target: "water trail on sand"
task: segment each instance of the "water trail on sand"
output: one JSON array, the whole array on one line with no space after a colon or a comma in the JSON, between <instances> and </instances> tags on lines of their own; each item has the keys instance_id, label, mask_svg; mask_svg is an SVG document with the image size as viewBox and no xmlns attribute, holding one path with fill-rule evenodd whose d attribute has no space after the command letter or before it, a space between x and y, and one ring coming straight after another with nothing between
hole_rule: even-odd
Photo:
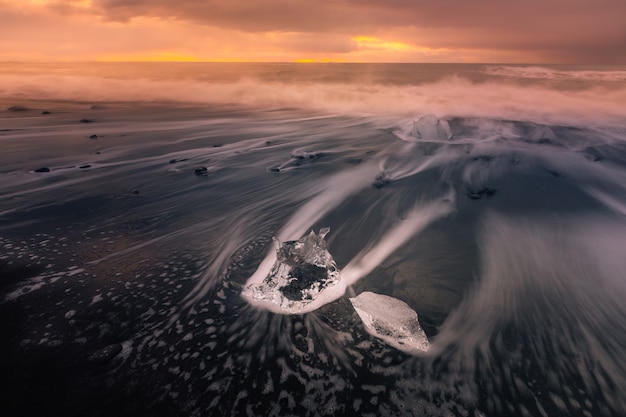
<instances>
[{"instance_id":1,"label":"water trail on sand","mask_svg":"<svg viewBox=\"0 0 626 417\"><path fill-rule=\"evenodd\" d=\"M496 75L485 82L463 76L387 85L355 82L291 82L288 75L265 82L238 78L214 84L195 79L103 80L88 77L71 93L82 99L192 100L189 104L110 104L90 109L90 103L59 104L44 116L44 102L27 103L31 110L5 111L0 139L5 154L0 192L0 273L10 272L2 308L25 326L9 326L2 344L18 352L14 376L26 369L39 381L42 369L20 360L33 354L88 353L119 342L124 351L96 373L78 374L76 380L93 382L70 393L96 392L129 405L121 414L143 409L124 391L129 386L159 414L164 409L195 415L327 415L348 414L394 416L621 416L626 415L625 339L626 253L624 246L626 205L624 87L609 80L570 88L557 81L568 74L556 73L534 77ZM343 277L334 290L292 315L241 296L246 280L262 280L276 258L271 237L287 242L329 226L327 247ZM403 301L418 316L432 347L429 353L414 358L370 336L345 292L384 294ZM45 82L52 97L63 86L43 77L22 97L34 99ZM59 382L56 365L43 372L43 389ZM19 93L21 85L1 76L0 87ZM232 98L241 104L201 104ZM420 128L419 120L444 129ZM118 385L104 391L112 374ZM354 111L367 111L367 116L345 115ZM40 167L51 167L50 173L33 172ZM19 403L28 397L15 389ZM276 109L287 104L301 109ZM84 116L95 123L79 123Z\"/></svg>"},{"instance_id":2,"label":"water trail on sand","mask_svg":"<svg viewBox=\"0 0 626 417\"><path fill-rule=\"evenodd\" d=\"M622 359L626 354L626 328L622 318L626 316L623 300L626 295L626 252L622 241L626 230L622 224L606 217L573 216L569 218L516 218L490 213L483 222L481 244L482 271L480 281L475 289L449 318L432 345L429 355L445 358L450 369L488 381L488 386L473 386L476 395L489 394L487 405L492 413L508 407L506 402L520 395L535 395L548 398L562 412L578 416L584 404L596 403L600 397L609 410L602 410L603 415L624 415L626 407L622 394L626 386L626 365ZM549 392L536 392L538 386ZM520 405L512 402L513 411Z\"/></svg>"},{"instance_id":3,"label":"water trail on sand","mask_svg":"<svg viewBox=\"0 0 626 417\"><path fill-rule=\"evenodd\" d=\"M391 254L415 235L424 229L433 222L447 215L453 211L454 207L454 194L452 189L448 196L444 197L441 201L434 202L417 206L407 214L406 218L384 235L381 240L372 246L361 251L342 271L342 279L347 286L354 284L361 278L371 272L378 266Z\"/></svg>"},{"instance_id":4,"label":"water trail on sand","mask_svg":"<svg viewBox=\"0 0 626 417\"><path fill-rule=\"evenodd\" d=\"M341 203L348 197L369 185L376 170L375 166L369 164L352 171L339 173L326 181L322 191L297 211L285 225L278 234L277 239L283 242L298 239L318 220ZM260 283L266 277L276 260L276 252L271 249L256 271L247 281L246 285Z\"/></svg>"},{"instance_id":5,"label":"water trail on sand","mask_svg":"<svg viewBox=\"0 0 626 417\"><path fill-rule=\"evenodd\" d=\"M282 314L302 314L313 311L343 296L348 288L377 267L390 255L410 239L435 221L452 212L454 208L454 194L451 189L449 194L438 201L416 204L414 208L408 212L405 218L385 233L379 241L363 249L341 272L341 279L336 285L330 286L323 291L313 300L287 309L276 303L265 299L257 299L249 286L261 283L268 274L277 257L274 251L267 255L257 270L246 282L246 288L242 294L252 305ZM300 216L308 211L300 210L287 225L297 224L303 221Z\"/></svg>"}]
</instances>

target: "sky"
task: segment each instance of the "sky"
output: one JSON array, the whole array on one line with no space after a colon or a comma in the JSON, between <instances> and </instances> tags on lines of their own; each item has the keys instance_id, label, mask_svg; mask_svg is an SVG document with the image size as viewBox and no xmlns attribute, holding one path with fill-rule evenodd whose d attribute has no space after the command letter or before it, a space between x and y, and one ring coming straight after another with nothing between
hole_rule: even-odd
<instances>
[{"instance_id":1,"label":"sky","mask_svg":"<svg viewBox=\"0 0 626 417\"><path fill-rule=\"evenodd\" d=\"M626 64L626 0L0 0L0 61L219 61L304 62L460 62Z\"/></svg>"}]
</instances>

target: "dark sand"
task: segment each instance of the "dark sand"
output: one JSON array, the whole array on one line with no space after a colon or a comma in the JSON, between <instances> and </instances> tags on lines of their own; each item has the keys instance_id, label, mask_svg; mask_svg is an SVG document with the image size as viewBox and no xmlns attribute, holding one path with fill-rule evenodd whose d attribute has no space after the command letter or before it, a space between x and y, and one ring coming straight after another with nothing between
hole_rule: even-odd
<instances>
[{"instance_id":1,"label":"dark sand","mask_svg":"<svg viewBox=\"0 0 626 417\"><path fill-rule=\"evenodd\" d=\"M451 118L453 141L404 142L393 133L398 127L363 116L342 117L289 109L262 110L237 106L15 101L0 104L0 115L0 177L0 401L3 415L127 416L290 415L620 416L626 412L624 346L624 222L622 178L626 149L614 131L550 125L551 136L534 123ZM349 289L348 295L370 290L400 298L414 308L435 349L430 357L411 357L388 346L366 333L346 297L307 315L282 316L251 308L238 294L271 246L271 240L291 221L301 220L306 228L330 227L329 248L341 269L363 249L373 247L417 205L451 196L456 210L414 236ZM364 178L364 185L335 203L315 200L326 192L331 196ZM304 206L322 214L316 221L298 213Z\"/></svg>"}]
</instances>

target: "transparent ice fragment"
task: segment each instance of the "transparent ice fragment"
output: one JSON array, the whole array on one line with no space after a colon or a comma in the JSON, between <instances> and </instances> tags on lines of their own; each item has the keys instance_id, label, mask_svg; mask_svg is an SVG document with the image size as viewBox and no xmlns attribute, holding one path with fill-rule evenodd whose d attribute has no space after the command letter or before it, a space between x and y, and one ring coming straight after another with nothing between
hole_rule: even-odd
<instances>
[{"instance_id":1,"label":"transparent ice fragment","mask_svg":"<svg viewBox=\"0 0 626 417\"><path fill-rule=\"evenodd\" d=\"M361 319L368 333L382 340L394 348L410 354L415 354L426 352L429 348L429 341L418 321L417 313L401 300L392 297L371 292L364 292L350 300L355 310Z\"/></svg>"},{"instance_id":2,"label":"transparent ice fragment","mask_svg":"<svg viewBox=\"0 0 626 417\"><path fill-rule=\"evenodd\" d=\"M259 284L251 284L246 290L254 299L268 301L278 304L283 310L297 312L305 305L316 299L326 288L336 285L340 279L340 272L333 258L326 248L325 236L329 233L330 228L322 228L318 235L312 231L306 236L298 240L283 242L274 239L276 249L277 259L266 278Z\"/></svg>"},{"instance_id":3,"label":"transparent ice fragment","mask_svg":"<svg viewBox=\"0 0 626 417\"><path fill-rule=\"evenodd\" d=\"M452 135L449 123L444 119L440 119L431 114L422 116L416 120L413 121L413 129L412 127L411 135L418 139L437 140L451 139Z\"/></svg>"}]
</instances>

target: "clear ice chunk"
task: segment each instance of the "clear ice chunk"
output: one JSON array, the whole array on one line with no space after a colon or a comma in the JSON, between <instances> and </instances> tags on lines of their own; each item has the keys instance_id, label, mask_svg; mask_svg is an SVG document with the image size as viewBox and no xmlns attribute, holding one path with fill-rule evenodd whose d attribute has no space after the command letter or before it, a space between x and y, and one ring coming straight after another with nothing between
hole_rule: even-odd
<instances>
[{"instance_id":1,"label":"clear ice chunk","mask_svg":"<svg viewBox=\"0 0 626 417\"><path fill-rule=\"evenodd\" d=\"M351 303L364 324L366 330L373 336L382 340L391 346L406 353L415 354L426 352L429 348L429 342L425 333L419 324L417 313L401 300L392 297L371 292L363 292L354 298L350 298Z\"/></svg>"},{"instance_id":2,"label":"clear ice chunk","mask_svg":"<svg viewBox=\"0 0 626 417\"><path fill-rule=\"evenodd\" d=\"M451 139L452 137L450 126L447 120L438 118L434 115L428 114L421 117L413 121L413 127L411 133L411 135L418 139L439 140Z\"/></svg>"},{"instance_id":3,"label":"clear ice chunk","mask_svg":"<svg viewBox=\"0 0 626 417\"><path fill-rule=\"evenodd\" d=\"M268 275L260 284L251 284L246 290L253 299L269 301L279 305L281 309L287 312L298 312L302 307L316 299L326 288L336 285L340 280L340 272L334 260L326 247L325 237L329 232L330 228L322 228L318 235L312 231L306 236L298 240L283 242L274 239L276 250L277 258Z\"/></svg>"}]
</instances>

